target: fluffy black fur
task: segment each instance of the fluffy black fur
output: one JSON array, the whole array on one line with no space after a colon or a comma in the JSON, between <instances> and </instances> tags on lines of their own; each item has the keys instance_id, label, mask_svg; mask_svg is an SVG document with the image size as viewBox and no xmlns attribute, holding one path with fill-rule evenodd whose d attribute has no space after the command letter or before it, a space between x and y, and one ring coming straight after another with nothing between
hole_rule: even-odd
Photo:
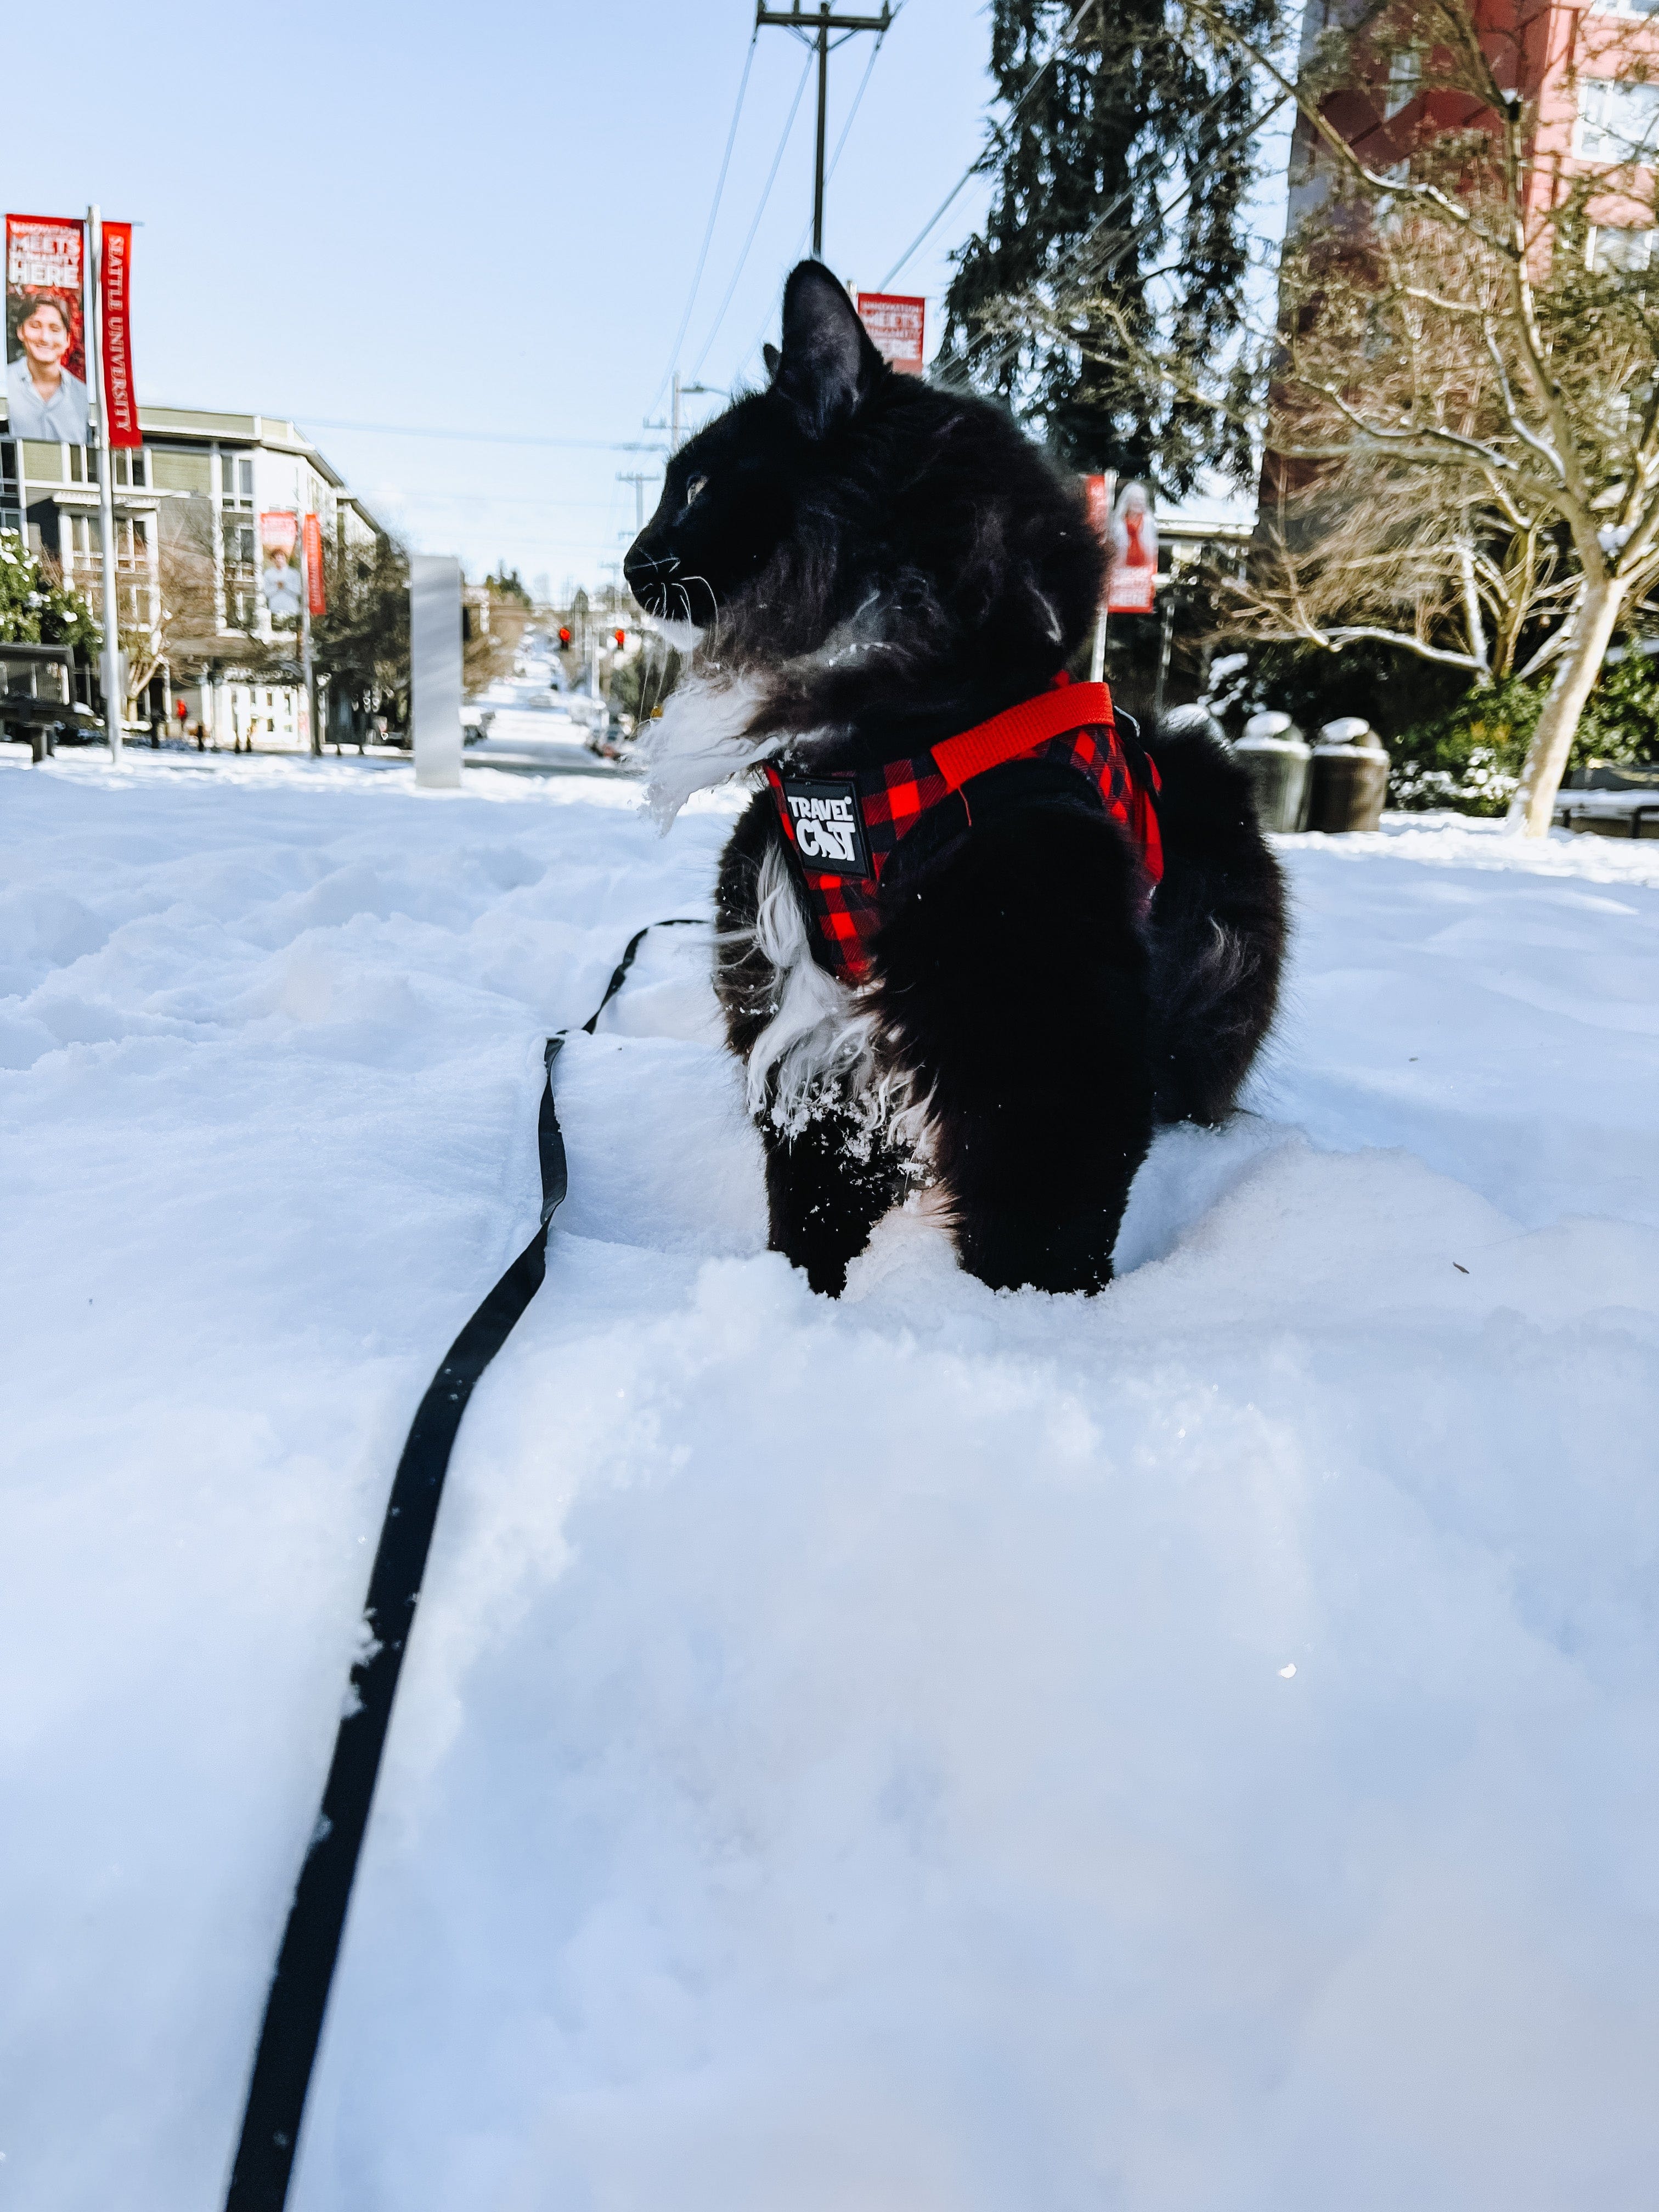
<instances>
[{"instance_id":1,"label":"fluffy black fur","mask_svg":"<svg viewBox=\"0 0 1659 2212\"><path fill-rule=\"evenodd\" d=\"M1207 737L1187 732L1149 745L1162 775L1165 880L1146 918L1133 854L1082 778L1047 765L1012 763L969 784L966 811L941 808L901 843L883 878L884 922L869 984L845 1001L873 1041L853 1073L830 1056L805 1108L784 1111L773 1079L761 1103L773 1241L823 1291L839 1291L849 1261L919 1168L909 1154L917 1118L926 1124L919 1170L939 1189L964 1265L990 1285L1091 1291L1105 1285L1129 1186L1158 1121L1224 1117L1273 1017L1285 930L1280 877L1256 826L1243 775ZM1087 636L1100 593L1102 553L1076 495L998 409L887 369L833 276L810 261L790 276L769 388L740 399L670 460L661 503L627 557L628 581L649 612L700 625L705 681L748 680L740 739L813 773L862 767L921 750L1044 690ZM720 988L733 1052L748 1062L787 984L757 928L763 876L795 866L763 792L735 830L720 873ZM916 1105L910 1124L872 1111L876 1091Z\"/></svg>"}]
</instances>

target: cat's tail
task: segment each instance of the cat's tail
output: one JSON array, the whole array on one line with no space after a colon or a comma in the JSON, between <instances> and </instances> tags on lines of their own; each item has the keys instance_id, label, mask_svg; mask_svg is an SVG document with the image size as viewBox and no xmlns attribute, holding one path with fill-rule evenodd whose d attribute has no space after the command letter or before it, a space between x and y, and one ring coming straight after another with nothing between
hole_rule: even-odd
<instances>
[{"instance_id":1,"label":"cat's tail","mask_svg":"<svg viewBox=\"0 0 1659 2212\"><path fill-rule=\"evenodd\" d=\"M1273 1018L1288 929L1282 873L1258 824L1247 775L1215 734L1208 718L1178 710L1162 726L1151 750L1161 777L1160 812L1165 870L1152 908L1151 936L1155 1112L1161 1121L1192 1121L1212 1126L1227 1116Z\"/></svg>"}]
</instances>

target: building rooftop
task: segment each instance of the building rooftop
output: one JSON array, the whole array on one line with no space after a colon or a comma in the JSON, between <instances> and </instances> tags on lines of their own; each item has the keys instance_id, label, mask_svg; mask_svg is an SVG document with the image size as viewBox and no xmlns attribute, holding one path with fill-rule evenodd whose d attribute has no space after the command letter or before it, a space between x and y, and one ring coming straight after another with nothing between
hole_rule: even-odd
<instances>
[{"instance_id":1,"label":"building rooftop","mask_svg":"<svg viewBox=\"0 0 1659 2212\"><path fill-rule=\"evenodd\" d=\"M139 402L139 426L147 444L153 441L175 445L255 447L304 459L319 477L378 534L386 535L384 526L347 484L345 478L290 418L159 404ZM6 412L3 393L0 392L0 434L5 434Z\"/></svg>"}]
</instances>

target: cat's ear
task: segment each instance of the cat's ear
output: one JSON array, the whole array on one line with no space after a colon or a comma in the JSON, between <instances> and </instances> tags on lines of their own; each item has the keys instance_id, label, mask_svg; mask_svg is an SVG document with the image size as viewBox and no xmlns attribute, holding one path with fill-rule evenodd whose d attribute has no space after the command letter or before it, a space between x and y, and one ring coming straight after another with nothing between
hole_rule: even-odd
<instances>
[{"instance_id":1,"label":"cat's ear","mask_svg":"<svg viewBox=\"0 0 1659 2212\"><path fill-rule=\"evenodd\" d=\"M776 375L781 357L778 349L768 342L763 345L763 356L769 376L775 379Z\"/></svg>"},{"instance_id":2,"label":"cat's ear","mask_svg":"<svg viewBox=\"0 0 1659 2212\"><path fill-rule=\"evenodd\" d=\"M783 305L783 345L774 371L774 387L789 401L808 436L819 438L851 416L886 367L865 331L844 287L821 263L810 260L799 264L786 283Z\"/></svg>"}]
</instances>

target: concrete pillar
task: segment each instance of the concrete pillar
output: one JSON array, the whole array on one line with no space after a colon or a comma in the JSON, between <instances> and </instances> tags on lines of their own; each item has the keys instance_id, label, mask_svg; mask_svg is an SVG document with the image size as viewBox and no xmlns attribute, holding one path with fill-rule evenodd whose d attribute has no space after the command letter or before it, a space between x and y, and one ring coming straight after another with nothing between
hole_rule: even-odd
<instances>
[{"instance_id":1,"label":"concrete pillar","mask_svg":"<svg viewBox=\"0 0 1659 2212\"><path fill-rule=\"evenodd\" d=\"M412 742L417 784L435 788L459 788L462 779L462 733L460 718L463 666L460 563L453 557L412 556L410 562L410 632Z\"/></svg>"}]
</instances>

